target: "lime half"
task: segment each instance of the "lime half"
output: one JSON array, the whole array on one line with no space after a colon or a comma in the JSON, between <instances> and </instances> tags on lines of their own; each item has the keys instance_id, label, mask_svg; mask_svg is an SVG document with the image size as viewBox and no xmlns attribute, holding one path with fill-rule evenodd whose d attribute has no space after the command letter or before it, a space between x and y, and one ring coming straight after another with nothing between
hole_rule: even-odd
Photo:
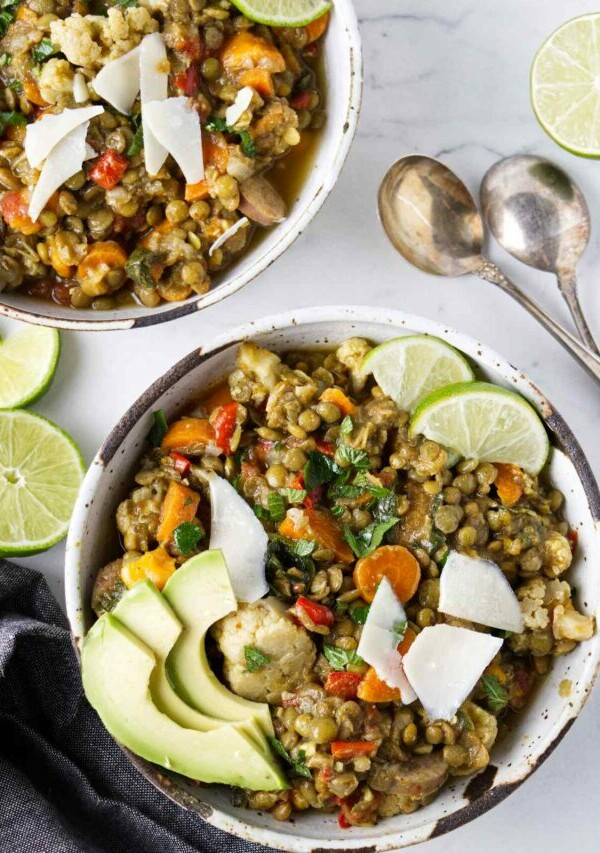
<instances>
[{"instance_id":1,"label":"lime half","mask_svg":"<svg viewBox=\"0 0 600 853\"><path fill-rule=\"evenodd\" d=\"M374 348L363 360L362 370L373 374L376 381L385 394L392 398L399 408L406 411L412 411L421 399L443 386L473 380L474 374L466 359L452 347L438 338L426 335L415 335L393 339Z\"/></svg>"},{"instance_id":2,"label":"lime half","mask_svg":"<svg viewBox=\"0 0 600 853\"><path fill-rule=\"evenodd\" d=\"M303 26L308 24L325 14L331 7L329 0L232 0L233 4L250 20L269 26L280 27L292 27Z\"/></svg>"},{"instance_id":3,"label":"lime half","mask_svg":"<svg viewBox=\"0 0 600 853\"><path fill-rule=\"evenodd\" d=\"M48 389L53 379L60 351L60 340L58 332L54 329L35 326L21 326L4 340L0 340L0 409L18 408L29 404L40 398Z\"/></svg>"},{"instance_id":4,"label":"lime half","mask_svg":"<svg viewBox=\"0 0 600 853\"><path fill-rule=\"evenodd\" d=\"M491 384L482 382L459 383L440 389L422 401L415 411L410 427L410 435L420 434L458 452L463 457L482 461L512 463L533 474L537 474L543 466L549 453L549 440L543 424L534 409L520 395Z\"/></svg>"},{"instance_id":5,"label":"lime half","mask_svg":"<svg viewBox=\"0 0 600 853\"><path fill-rule=\"evenodd\" d=\"M534 111L544 130L560 145L572 153L582 156L594 158L600 157L600 13L593 13L568 21L552 34L539 50L534 60L531 73L531 98Z\"/></svg>"},{"instance_id":6,"label":"lime half","mask_svg":"<svg viewBox=\"0 0 600 853\"><path fill-rule=\"evenodd\" d=\"M85 469L81 453L71 438L57 426L41 416L20 410L0 411L0 556L24 556L44 551L66 536L72 511Z\"/></svg>"}]
</instances>

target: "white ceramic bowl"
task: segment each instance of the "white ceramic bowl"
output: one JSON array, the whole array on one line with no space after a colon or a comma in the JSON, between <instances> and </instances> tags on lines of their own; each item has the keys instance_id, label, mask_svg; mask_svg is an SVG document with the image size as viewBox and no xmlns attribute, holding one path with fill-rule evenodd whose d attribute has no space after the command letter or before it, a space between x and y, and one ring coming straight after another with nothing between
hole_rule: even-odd
<instances>
[{"instance_id":1,"label":"white ceramic bowl","mask_svg":"<svg viewBox=\"0 0 600 853\"><path fill-rule=\"evenodd\" d=\"M286 218L282 223L270 229L246 252L218 277L212 289L203 296L196 295L180 303L165 303L156 308L136 306L105 312L78 310L26 296L18 291L0 293L0 315L42 325L68 329L101 331L139 327L165 322L203 309L231 295L248 283L278 258L304 230L320 209L336 182L346 158L356 129L362 96L362 60L359 30L352 0L336 0L324 44L324 80L327 121L320 135L314 161Z\"/></svg>"},{"instance_id":2,"label":"white ceramic bowl","mask_svg":"<svg viewBox=\"0 0 600 853\"><path fill-rule=\"evenodd\" d=\"M277 350L331 346L354 334L378 343L400 334L417 332L438 335L465 353L483 378L518 391L532 403L544 419L554 442L549 471L555 484L566 496L566 515L579 534L579 546L572 574L579 605L586 613L599 613L600 589L598 520L600 516L600 495L589 466L569 427L537 388L526 377L491 350L471 338L426 319L382 309L355 307L309 308L250 323L191 353L149 388L117 424L98 453L86 477L74 513L67 545L66 576L67 611L75 643L78 647L92 619L89 603L93 580L98 568L117 554L113 511L130 487L154 409L162 408L171 419L204 387L223 377L233 365L238 344L247 338ZM216 826L251 841L288 851L323 853L334 850L389 851L445 833L486 811L513 791L544 761L575 720L593 684L600 657L600 642L597 637L556 660L551 671L510 733L495 745L490 766L478 776L454 779L431 804L413 813L384 820L375 827L340 830L335 817L314 812L297 816L294 823L277 823L269 815L233 807L229 790L215 786L203 788L188 786L142 760L130 757L143 774L168 796ZM573 682L569 697L561 696L557 688L564 678Z\"/></svg>"}]
</instances>

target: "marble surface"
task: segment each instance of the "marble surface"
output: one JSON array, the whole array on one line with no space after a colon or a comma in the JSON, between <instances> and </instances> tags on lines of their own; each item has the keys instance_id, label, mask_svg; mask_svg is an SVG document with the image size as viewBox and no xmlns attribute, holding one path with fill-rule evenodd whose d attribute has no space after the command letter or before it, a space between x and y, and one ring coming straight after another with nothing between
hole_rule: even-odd
<instances>
[{"instance_id":1,"label":"marble surface","mask_svg":"<svg viewBox=\"0 0 600 853\"><path fill-rule=\"evenodd\" d=\"M203 313L172 323L132 332L63 334L63 352L55 383L36 409L64 425L78 440L88 461L113 423L144 388L182 355L217 333L239 323L282 309L326 303L376 304L431 316L484 340L526 371L565 415L600 475L600 390L536 322L499 290L474 278L443 281L412 270L387 244L374 212L377 184L391 161L410 152L437 155L458 171L475 194L485 170L499 158L515 152L534 152L548 156L566 168L585 190L595 222L591 244L580 266L581 297L592 326L600 337L600 299L595 297L600 256L600 163L578 159L556 147L539 128L529 106L528 70L537 46L564 18L590 11L586 0L452 0L356 0L364 44L365 100L356 140L340 180L321 213L288 253L238 295ZM422 846L423 853L457 853L466 851L563 853L565 846L583 853L598 851L598 811L600 807L600 692L597 688L571 733L544 765L517 793L473 824ZM570 328L569 316L551 276L523 267L491 243L489 253L530 294ZM62 547L24 562L45 572L55 593L62 600ZM1 320L0 335L10 330L9 322Z\"/></svg>"}]
</instances>

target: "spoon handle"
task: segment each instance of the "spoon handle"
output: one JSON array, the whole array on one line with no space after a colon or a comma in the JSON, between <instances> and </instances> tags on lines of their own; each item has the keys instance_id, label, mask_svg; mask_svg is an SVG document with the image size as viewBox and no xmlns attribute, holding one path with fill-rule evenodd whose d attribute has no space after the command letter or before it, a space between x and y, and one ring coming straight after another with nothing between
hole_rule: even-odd
<instances>
[{"instance_id":1,"label":"spoon handle","mask_svg":"<svg viewBox=\"0 0 600 853\"><path fill-rule=\"evenodd\" d=\"M594 352L598 353L599 351L591 331L584 316L577 293L577 285L575 271L559 271L557 274L559 288L568 306L579 333L586 346Z\"/></svg>"},{"instance_id":2,"label":"spoon handle","mask_svg":"<svg viewBox=\"0 0 600 853\"><path fill-rule=\"evenodd\" d=\"M571 354L591 376L600 381L600 358L592 352L546 313L542 308L524 293L494 264L485 259L480 268L476 270L476 275L481 278L497 285L515 299L541 323Z\"/></svg>"}]
</instances>

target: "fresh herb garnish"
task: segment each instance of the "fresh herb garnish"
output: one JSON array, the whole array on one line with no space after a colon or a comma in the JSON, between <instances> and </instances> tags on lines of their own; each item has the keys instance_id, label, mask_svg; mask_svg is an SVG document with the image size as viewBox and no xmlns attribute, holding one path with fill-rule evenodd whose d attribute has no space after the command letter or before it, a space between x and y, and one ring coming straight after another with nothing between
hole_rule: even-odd
<instances>
[{"instance_id":1,"label":"fresh herb garnish","mask_svg":"<svg viewBox=\"0 0 600 853\"><path fill-rule=\"evenodd\" d=\"M334 482L336 478L340 473L340 468L332 457L317 451L310 451L308 455L308 459L304 469L304 480L307 491L309 492L321 485Z\"/></svg>"},{"instance_id":2,"label":"fresh herb garnish","mask_svg":"<svg viewBox=\"0 0 600 853\"><path fill-rule=\"evenodd\" d=\"M312 779L312 773L305 763L306 755L305 751L299 750L295 759L288 752L280 741L276 738L271 736L266 736L271 748L276 755L290 765L295 774L303 777Z\"/></svg>"},{"instance_id":3,"label":"fresh herb garnish","mask_svg":"<svg viewBox=\"0 0 600 853\"><path fill-rule=\"evenodd\" d=\"M205 129L211 132L228 132L229 128L225 120L218 117L214 117L209 120L205 126Z\"/></svg>"},{"instance_id":4,"label":"fresh herb garnish","mask_svg":"<svg viewBox=\"0 0 600 853\"><path fill-rule=\"evenodd\" d=\"M285 516L285 506L283 498L279 493L268 493L268 508L271 520L274 522L280 522Z\"/></svg>"},{"instance_id":5,"label":"fresh herb garnish","mask_svg":"<svg viewBox=\"0 0 600 853\"><path fill-rule=\"evenodd\" d=\"M12 56L8 53L4 53L0 54L0 67L4 67L9 65L12 61Z\"/></svg>"},{"instance_id":6,"label":"fresh herb garnish","mask_svg":"<svg viewBox=\"0 0 600 853\"><path fill-rule=\"evenodd\" d=\"M352 500L365 494L365 491L362 487L355 484L334 484L328 489L328 497L332 500L341 499Z\"/></svg>"},{"instance_id":7,"label":"fresh herb garnish","mask_svg":"<svg viewBox=\"0 0 600 853\"><path fill-rule=\"evenodd\" d=\"M353 621L357 624L361 625L365 624L370 609L370 605L360 605L355 607L350 610L350 615Z\"/></svg>"},{"instance_id":8,"label":"fresh herb garnish","mask_svg":"<svg viewBox=\"0 0 600 853\"><path fill-rule=\"evenodd\" d=\"M246 668L248 672L255 672L263 668L272 661L271 660L270 656L262 652L258 649L248 645L244 645L244 654L246 662Z\"/></svg>"},{"instance_id":9,"label":"fresh herb garnish","mask_svg":"<svg viewBox=\"0 0 600 853\"><path fill-rule=\"evenodd\" d=\"M198 542L204 537L204 531L198 526L191 522L182 522L173 530L173 541L179 552L183 556L196 549Z\"/></svg>"},{"instance_id":10,"label":"fresh herb garnish","mask_svg":"<svg viewBox=\"0 0 600 853\"><path fill-rule=\"evenodd\" d=\"M355 485L360 487L374 496L378 498L385 498L395 493L392 490L380 484L373 476L363 472L356 475L354 482Z\"/></svg>"},{"instance_id":11,"label":"fresh herb garnish","mask_svg":"<svg viewBox=\"0 0 600 853\"><path fill-rule=\"evenodd\" d=\"M344 537L346 541L350 546L356 557L361 558L368 556L380 545L386 532L388 531L399 522L400 518L396 518L380 523L372 523L355 534L346 524L344 527Z\"/></svg>"},{"instance_id":12,"label":"fresh herb garnish","mask_svg":"<svg viewBox=\"0 0 600 853\"><path fill-rule=\"evenodd\" d=\"M364 661L358 655L355 650L344 650L328 644L324 644L323 649L323 653L335 671L341 671L346 669L348 665L353 665L360 666L364 665Z\"/></svg>"},{"instance_id":13,"label":"fresh herb garnish","mask_svg":"<svg viewBox=\"0 0 600 853\"><path fill-rule=\"evenodd\" d=\"M471 731L474 730L474 725L470 717L462 708L457 711L457 716L462 725L463 728Z\"/></svg>"},{"instance_id":14,"label":"fresh herb garnish","mask_svg":"<svg viewBox=\"0 0 600 853\"><path fill-rule=\"evenodd\" d=\"M290 540L278 535L272 535L269 540L267 551L266 566L266 576L270 589L277 597L289 601L295 600L298 596L308 591L316 572L315 564L310 555L315 548L315 542L307 540Z\"/></svg>"},{"instance_id":15,"label":"fresh herb garnish","mask_svg":"<svg viewBox=\"0 0 600 853\"><path fill-rule=\"evenodd\" d=\"M259 504L256 504L252 507L255 514L260 520L270 522L271 520L271 514L269 510L263 507Z\"/></svg>"},{"instance_id":16,"label":"fresh herb garnish","mask_svg":"<svg viewBox=\"0 0 600 853\"><path fill-rule=\"evenodd\" d=\"M119 6L123 8L129 8L137 6L138 0L114 0L114 5Z\"/></svg>"},{"instance_id":17,"label":"fresh herb garnish","mask_svg":"<svg viewBox=\"0 0 600 853\"><path fill-rule=\"evenodd\" d=\"M0 14L0 37L4 37L17 12L17 8L19 4L18 0L1 0L0 7L3 10Z\"/></svg>"},{"instance_id":18,"label":"fresh herb garnish","mask_svg":"<svg viewBox=\"0 0 600 853\"><path fill-rule=\"evenodd\" d=\"M295 504L302 503L305 499L307 495L307 491L303 489L285 488L281 488L279 491L283 498L284 498L291 504Z\"/></svg>"},{"instance_id":19,"label":"fresh herb garnish","mask_svg":"<svg viewBox=\"0 0 600 853\"><path fill-rule=\"evenodd\" d=\"M391 492L389 494L374 501L369 507L375 521L381 523L394 519L398 520L397 515L398 502L395 493Z\"/></svg>"},{"instance_id":20,"label":"fresh herb garnish","mask_svg":"<svg viewBox=\"0 0 600 853\"><path fill-rule=\"evenodd\" d=\"M255 158L257 151L257 147L249 130L243 130L239 133L241 149L244 155L250 158Z\"/></svg>"},{"instance_id":21,"label":"fresh herb garnish","mask_svg":"<svg viewBox=\"0 0 600 853\"><path fill-rule=\"evenodd\" d=\"M25 125L26 121L25 117L22 113L15 111L8 112L0 112L0 136L3 134L7 126Z\"/></svg>"},{"instance_id":22,"label":"fresh herb garnish","mask_svg":"<svg viewBox=\"0 0 600 853\"><path fill-rule=\"evenodd\" d=\"M488 704L494 714L499 714L505 708L508 703L508 695L506 691L499 681L497 677L492 675L483 675L481 681L485 691Z\"/></svg>"},{"instance_id":23,"label":"fresh herb garnish","mask_svg":"<svg viewBox=\"0 0 600 853\"><path fill-rule=\"evenodd\" d=\"M130 144L127 150L127 154L130 158L136 155L143 149L143 128L141 116L141 113L134 113L131 118L132 127L134 131L134 134Z\"/></svg>"},{"instance_id":24,"label":"fresh herb garnish","mask_svg":"<svg viewBox=\"0 0 600 853\"><path fill-rule=\"evenodd\" d=\"M339 430L341 435L345 437L351 433L353 429L353 423L352 419L350 415L346 415L342 421L340 425L340 429Z\"/></svg>"},{"instance_id":25,"label":"fresh herb garnish","mask_svg":"<svg viewBox=\"0 0 600 853\"><path fill-rule=\"evenodd\" d=\"M19 95L23 93L23 85L21 81L17 79L13 79L10 83L7 84L7 88Z\"/></svg>"},{"instance_id":26,"label":"fresh herb garnish","mask_svg":"<svg viewBox=\"0 0 600 853\"><path fill-rule=\"evenodd\" d=\"M344 514L346 510L346 508L342 505L337 505L333 507L332 507L330 511L332 515L336 518L341 518Z\"/></svg>"},{"instance_id":27,"label":"fresh herb garnish","mask_svg":"<svg viewBox=\"0 0 600 853\"><path fill-rule=\"evenodd\" d=\"M337 600L334 605L334 610L337 615L342 615L348 612L349 608L349 602Z\"/></svg>"},{"instance_id":28,"label":"fresh herb garnish","mask_svg":"<svg viewBox=\"0 0 600 853\"><path fill-rule=\"evenodd\" d=\"M35 63L40 64L50 57L60 52L60 48L47 38L43 38L32 50L32 58Z\"/></svg>"},{"instance_id":29,"label":"fresh herb garnish","mask_svg":"<svg viewBox=\"0 0 600 853\"><path fill-rule=\"evenodd\" d=\"M392 630L396 638L397 643L401 642L406 632L407 626L407 621L405 620L394 622Z\"/></svg>"},{"instance_id":30,"label":"fresh herb garnish","mask_svg":"<svg viewBox=\"0 0 600 853\"><path fill-rule=\"evenodd\" d=\"M168 424L164 412L161 410L157 410L152 413L153 419L153 425L146 439L155 447L159 446L168 431Z\"/></svg>"},{"instance_id":31,"label":"fresh herb garnish","mask_svg":"<svg viewBox=\"0 0 600 853\"><path fill-rule=\"evenodd\" d=\"M156 285L152 272L152 267L160 261L160 256L146 248L138 247L130 255L125 265L125 270L128 276L137 284L145 288L154 289Z\"/></svg>"},{"instance_id":32,"label":"fresh herb garnish","mask_svg":"<svg viewBox=\"0 0 600 853\"><path fill-rule=\"evenodd\" d=\"M369 457L366 451L355 448L348 445L342 444L337 449L337 455L341 462L351 465L359 469L368 469L370 466L370 462Z\"/></svg>"}]
</instances>

